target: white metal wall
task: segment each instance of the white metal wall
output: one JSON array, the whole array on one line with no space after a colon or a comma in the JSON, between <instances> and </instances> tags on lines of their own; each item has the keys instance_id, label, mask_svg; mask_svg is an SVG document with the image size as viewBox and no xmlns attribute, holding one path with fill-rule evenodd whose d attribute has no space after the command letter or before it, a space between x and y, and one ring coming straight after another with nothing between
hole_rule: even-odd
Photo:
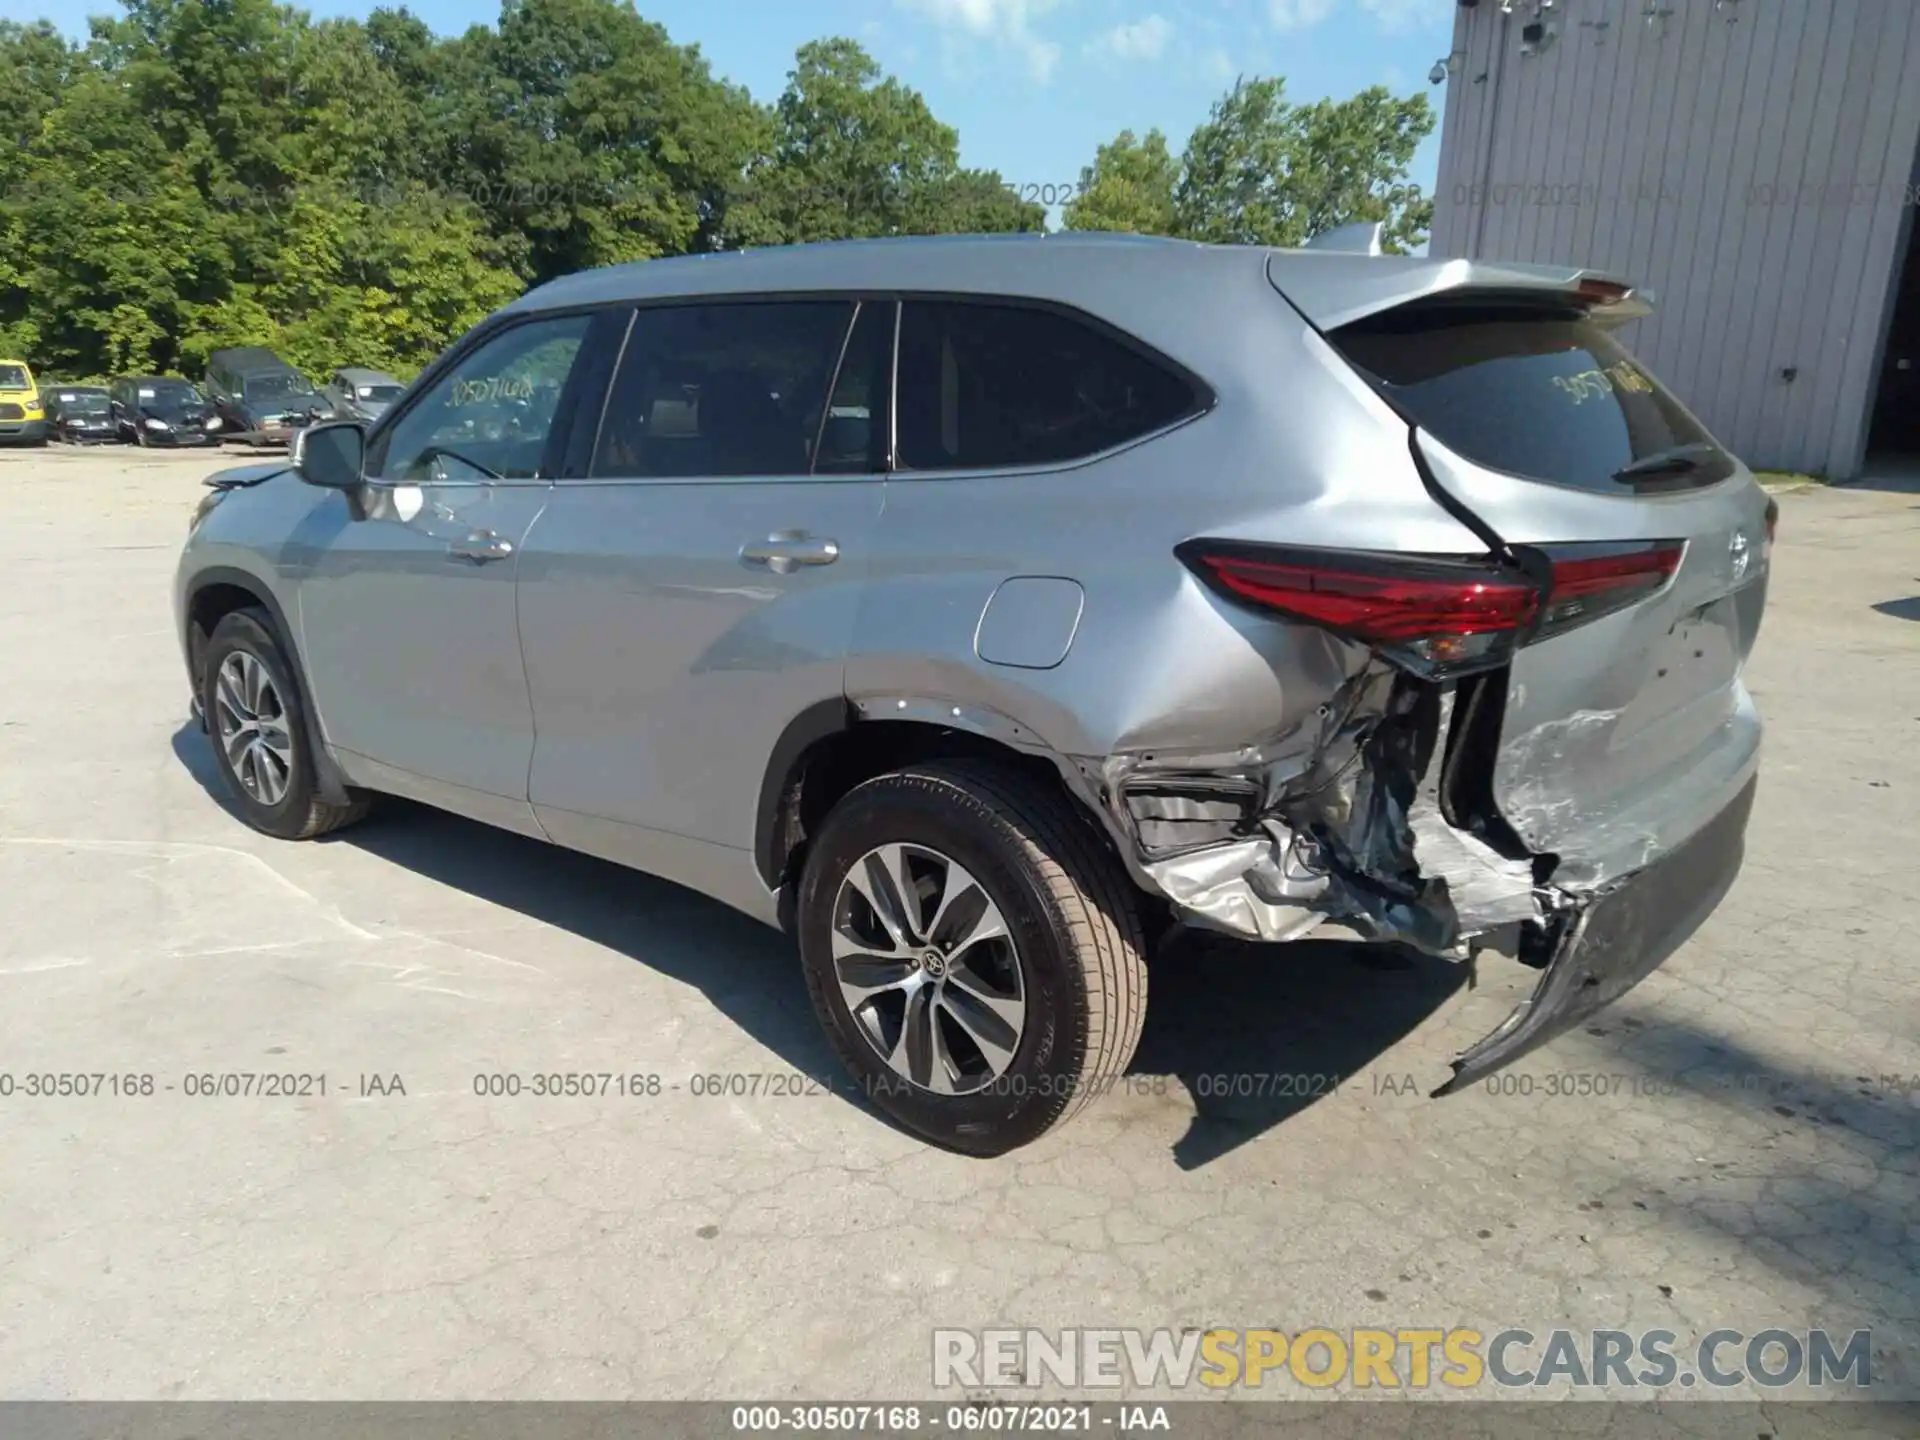
<instances>
[{"instance_id":1,"label":"white metal wall","mask_svg":"<svg viewBox=\"0 0 1920 1440\"><path fill-rule=\"evenodd\" d=\"M1877 381L1893 277L1909 240L1920 151L1920 0L1557 0L1541 17L1559 30L1542 54L1522 55L1522 25L1536 18L1537 0L1485 0L1457 11L1431 254L1586 265L1617 272L1658 292L1659 309L1623 336L1719 437L1757 468L1811 470L1842 478L1858 472Z\"/></svg>"}]
</instances>

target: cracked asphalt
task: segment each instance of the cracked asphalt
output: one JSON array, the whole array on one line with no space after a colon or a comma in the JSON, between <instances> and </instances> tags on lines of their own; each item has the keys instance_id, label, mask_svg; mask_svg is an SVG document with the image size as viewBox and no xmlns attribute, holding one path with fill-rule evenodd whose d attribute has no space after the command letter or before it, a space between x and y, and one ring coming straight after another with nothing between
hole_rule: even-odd
<instances>
[{"instance_id":1,"label":"cracked asphalt","mask_svg":"<svg viewBox=\"0 0 1920 1440\"><path fill-rule=\"evenodd\" d=\"M889 1127L844 1090L785 939L673 885L408 805L324 842L292 846L253 834L217 803L170 627L167 583L208 456L54 450L0 454L0 1070L17 1088L0 1102L0 1396L14 1399L895 1398L930 1394L933 1327L1405 1327L1672 1329L1684 1347L1713 1329L1873 1330L1875 1393L1911 1399L1920 1384L1920 1003L1914 851L1920 767L1920 495L1890 485L1784 495L1772 604L1750 675L1770 728L1746 867L1729 901L1667 966L1594 1023L1458 1098L1426 1100L1451 1055L1495 1025L1532 976L1496 957L1468 990L1458 969L1328 942L1274 949L1191 942L1155 962L1147 1034L1131 1080L1039 1145L993 1163L942 1154ZM475 1078L559 1072L626 1076L636 1095L483 1097ZM154 1094L27 1098L19 1087L35 1072L154 1076ZM195 1076L324 1075L326 1093L287 1098L188 1095Z\"/></svg>"}]
</instances>

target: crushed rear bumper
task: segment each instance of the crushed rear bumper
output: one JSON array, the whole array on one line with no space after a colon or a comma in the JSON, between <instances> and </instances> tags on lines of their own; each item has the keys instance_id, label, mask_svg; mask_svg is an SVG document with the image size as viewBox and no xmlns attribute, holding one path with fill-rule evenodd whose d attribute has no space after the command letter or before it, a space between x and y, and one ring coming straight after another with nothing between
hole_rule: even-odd
<instances>
[{"instance_id":1,"label":"crushed rear bumper","mask_svg":"<svg viewBox=\"0 0 1920 1440\"><path fill-rule=\"evenodd\" d=\"M1663 859L1616 882L1564 921L1535 990L1495 1031L1453 1061L1454 1075L1434 1094L1451 1094L1501 1069L1564 1032L1627 992L1666 961L1697 929L1722 900L1738 874L1744 855L1744 838L1757 786L1756 777L1707 826Z\"/></svg>"}]
</instances>

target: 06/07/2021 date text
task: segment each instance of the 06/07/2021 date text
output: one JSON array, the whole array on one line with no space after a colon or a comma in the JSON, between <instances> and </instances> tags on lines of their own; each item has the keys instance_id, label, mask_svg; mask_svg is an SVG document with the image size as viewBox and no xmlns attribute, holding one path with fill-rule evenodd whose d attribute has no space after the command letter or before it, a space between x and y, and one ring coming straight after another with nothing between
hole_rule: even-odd
<instances>
[{"instance_id":1,"label":"06/07/2021 date text","mask_svg":"<svg viewBox=\"0 0 1920 1440\"><path fill-rule=\"evenodd\" d=\"M21 1073L0 1072L0 1101L24 1099L143 1098L175 1093L192 1098L322 1098L329 1094L329 1076L318 1072L189 1072L173 1078L162 1078L151 1072L107 1071L29 1071ZM347 1095L404 1094L398 1076L361 1075L336 1085L333 1093Z\"/></svg>"}]
</instances>

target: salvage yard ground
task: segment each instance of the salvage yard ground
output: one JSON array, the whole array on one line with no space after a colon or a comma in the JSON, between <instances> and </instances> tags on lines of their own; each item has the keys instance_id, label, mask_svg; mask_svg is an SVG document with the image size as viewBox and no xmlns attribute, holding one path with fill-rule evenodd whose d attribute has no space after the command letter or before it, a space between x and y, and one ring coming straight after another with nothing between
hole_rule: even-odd
<instances>
[{"instance_id":1,"label":"salvage yard ground","mask_svg":"<svg viewBox=\"0 0 1920 1440\"><path fill-rule=\"evenodd\" d=\"M1772 604L1751 673L1770 730L1745 871L1728 902L1666 968L1591 1025L1458 1098L1428 1101L1450 1055L1487 1031L1523 991L1530 972L1490 960L1472 991L1453 968L1325 942L1275 950L1193 943L1156 963L1146 1038L1128 1085L1040 1144L997 1163L954 1158L891 1129L844 1091L786 940L673 885L402 804L324 844L282 845L248 831L216 802L206 741L189 724L167 586L208 455L55 450L0 453L0 1077L66 1071L155 1077L154 1094L0 1100L0 1395L18 1398L908 1397L928 1395L934 1326L1670 1328L1686 1343L1715 1328L1873 1329L1876 1393L1920 1395L1920 866L1920 495L1863 485L1784 494ZM639 1095L548 1098L475 1093L552 1071L637 1076ZM324 1074L324 1097L189 1096L203 1075Z\"/></svg>"}]
</instances>

